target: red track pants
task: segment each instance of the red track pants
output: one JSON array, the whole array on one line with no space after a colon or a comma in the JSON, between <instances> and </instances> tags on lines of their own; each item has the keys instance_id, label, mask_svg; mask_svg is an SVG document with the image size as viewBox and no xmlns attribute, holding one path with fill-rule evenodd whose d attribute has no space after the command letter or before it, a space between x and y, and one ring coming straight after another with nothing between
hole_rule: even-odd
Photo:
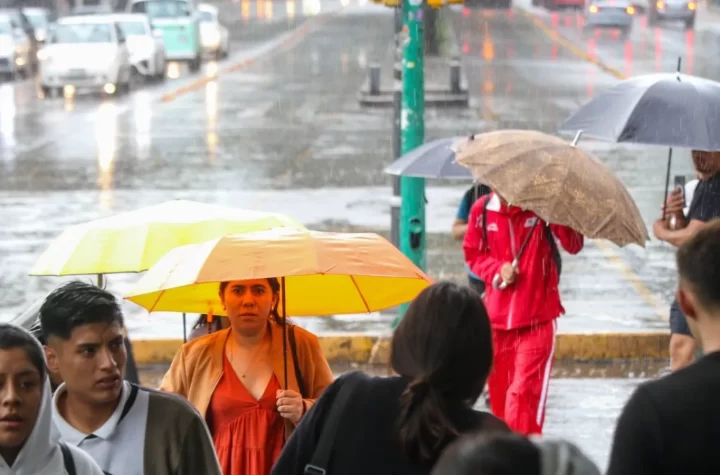
<instances>
[{"instance_id":1,"label":"red track pants","mask_svg":"<svg viewBox=\"0 0 720 475\"><path fill-rule=\"evenodd\" d=\"M505 421L513 431L524 435L541 434L544 422L546 404L555 345L556 321L552 320L535 326L511 330L493 330L494 363L488 382L491 409L494 414Z\"/></svg>"}]
</instances>

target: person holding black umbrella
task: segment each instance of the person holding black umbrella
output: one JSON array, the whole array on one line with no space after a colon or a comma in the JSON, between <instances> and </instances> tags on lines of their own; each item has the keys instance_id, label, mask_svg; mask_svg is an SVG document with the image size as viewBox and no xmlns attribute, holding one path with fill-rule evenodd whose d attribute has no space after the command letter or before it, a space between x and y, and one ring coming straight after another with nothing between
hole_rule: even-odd
<instances>
[{"instance_id":1,"label":"person holding black umbrella","mask_svg":"<svg viewBox=\"0 0 720 475\"><path fill-rule=\"evenodd\" d=\"M452 228L452 236L457 241L461 241L464 239L468 226L470 211L474 203L483 196L490 194L491 191L489 187L483 184L475 183L471 188L467 190L462 199L454 222ZM479 277L472 272L468 263L466 261L465 268L468 275L469 286L482 295L485 290L485 284Z\"/></svg>"},{"instance_id":2,"label":"person holding black umbrella","mask_svg":"<svg viewBox=\"0 0 720 475\"><path fill-rule=\"evenodd\" d=\"M674 189L668 196L667 203L663 208L663 218L656 220L653 227L653 232L656 238L679 247L707 225L708 221L720 217L720 151L711 152L692 150L692 158L699 181L693 194L693 198L686 213L683 211L686 206L683 190L679 188ZM697 346L688 326L686 318L675 299L670 308L670 323L671 337L670 344L671 370L675 371L693 363Z\"/></svg>"}]
</instances>

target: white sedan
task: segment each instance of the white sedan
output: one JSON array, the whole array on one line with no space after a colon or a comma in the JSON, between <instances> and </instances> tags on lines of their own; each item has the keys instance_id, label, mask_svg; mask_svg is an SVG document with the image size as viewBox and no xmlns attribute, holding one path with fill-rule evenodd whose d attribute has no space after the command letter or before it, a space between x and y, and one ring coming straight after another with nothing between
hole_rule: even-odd
<instances>
[{"instance_id":1,"label":"white sedan","mask_svg":"<svg viewBox=\"0 0 720 475\"><path fill-rule=\"evenodd\" d=\"M99 91L112 95L118 92L127 92L130 87L132 72L126 38L116 21L110 16L94 16L67 17L60 19L52 29L46 40L46 46L37 54L40 61L39 82L46 98L53 89L62 93L70 88L70 93L83 89Z\"/></svg>"},{"instance_id":2,"label":"white sedan","mask_svg":"<svg viewBox=\"0 0 720 475\"><path fill-rule=\"evenodd\" d=\"M166 56L162 34L159 30L153 31L149 18L145 15L128 13L113 15L126 37L129 51L131 64L135 67L138 73L147 78L161 80L165 79L166 63Z\"/></svg>"},{"instance_id":3,"label":"white sedan","mask_svg":"<svg viewBox=\"0 0 720 475\"><path fill-rule=\"evenodd\" d=\"M219 21L217 7L206 4L199 4L198 8L201 20L200 27L200 36L204 54L210 54L217 58L224 58L228 56L229 50L229 32Z\"/></svg>"}]
</instances>

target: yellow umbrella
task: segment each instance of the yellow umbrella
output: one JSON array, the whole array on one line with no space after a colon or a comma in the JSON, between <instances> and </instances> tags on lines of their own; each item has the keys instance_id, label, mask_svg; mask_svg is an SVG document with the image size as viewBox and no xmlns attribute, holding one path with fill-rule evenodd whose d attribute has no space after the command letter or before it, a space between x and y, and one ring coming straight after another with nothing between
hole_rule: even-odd
<instances>
[{"instance_id":1,"label":"yellow umbrella","mask_svg":"<svg viewBox=\"0 0 720 475\"><path fill-rule=\"evenodd\" d=\"M218 294L219 282L277 277L283 281L283 315L296 316L314 316L371 312L406 303L431 283L431 279L388 241L377 234L365 233L332 233L281 228L267 231L224 236L201 244L185 246L172 250L157 262L137 283L125 298L151 311L224 314Z\"/></svg>"},{"instance_id":2,"label":"yellow umbrella","mask_svg":"<svg viewBox=\"0 0 720 475\"><path fill-rule=\"evenodd\" d=\"M73 275L139 272L147 270L161 257L173 248L202 242L227 234L257 231L279 227L306 229L290 217L277 213L268 213L182 200L173 200L156 205L73 226L67 229L53 241L31 270L29 275Z\"/></svg>"}]
</instances>

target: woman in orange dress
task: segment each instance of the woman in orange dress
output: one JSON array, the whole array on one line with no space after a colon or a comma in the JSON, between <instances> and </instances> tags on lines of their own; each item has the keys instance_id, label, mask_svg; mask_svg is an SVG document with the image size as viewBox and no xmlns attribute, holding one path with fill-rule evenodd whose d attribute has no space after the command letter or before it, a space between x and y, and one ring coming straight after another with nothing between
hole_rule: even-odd
<instances>
[{"instance_id":1,"label":"woman in orange dress","mask_svg":"<svg viewBox=\"0 0 720 475\"><path fill-rule=\"evenodd\" d=\"M332 373L319 345L317 337L301 328L288 325L288 334L294 345L289 345L287 363L288 388L281 388L284 377L282 323L277 311L280 287L278 279L270 279L223 282L218 289L231 327L186 343L175 356L160 388L184 396L205 417L212 435L224 475L268 475L292 430L332 380Z\"/></svg>"}]
</instances>

